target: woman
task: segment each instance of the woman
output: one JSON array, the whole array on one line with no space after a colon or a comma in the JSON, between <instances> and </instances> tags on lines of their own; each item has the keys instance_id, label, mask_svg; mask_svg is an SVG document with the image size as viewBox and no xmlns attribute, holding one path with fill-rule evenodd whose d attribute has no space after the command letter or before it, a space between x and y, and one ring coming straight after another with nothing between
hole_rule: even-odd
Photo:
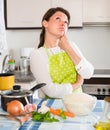
<instances>
[{"instance_id":1,"label":"woman","mask_svg":"<svg viewBox=\"0 0 110 130\"><path fill-rule=\"evenodd\" d=\"M31 70L37 81L38 83L43 82L47 84L47 85L41 88L39 93L40 95L38 96L42 97L47 96L53 98L62 98L67 94L74 92L78 92L81 91L81 86L83 83L83 79L85 78L89 78L92 76L94 69L92 65L86 60L78 48L75 44L70 42L67 37L66 34L70 21L70 15L68 11L60 7L55 7L57 8L52 8L47 11L44 16L42 20L42 31L40 35L40 42L38 46L38 49L36 49L32 52L30 56L30 60Z\"/></svg>"}]
</instances>

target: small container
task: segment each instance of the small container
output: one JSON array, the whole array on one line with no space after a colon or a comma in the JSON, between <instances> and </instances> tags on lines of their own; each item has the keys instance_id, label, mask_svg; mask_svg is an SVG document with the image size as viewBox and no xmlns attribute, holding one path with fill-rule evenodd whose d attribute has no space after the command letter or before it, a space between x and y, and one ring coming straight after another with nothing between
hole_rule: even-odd
<instances>
[{"instance_id":1,"label":"small container","mask_svg":"<svg viewBox=\"0 0 110 130\"><path fill-rule=\"evenodd\" d=\"M106 96L104 99L104 108L101 116L98 121L95 125L96 126L94 126L96 130L110 130L110 114L109 116L110 112L109 114L110 110L110 97Z\"/></svg>"},{"instance_id":2,"label":"small container","mask_svg":"<svg viewBox=\"0 0 110 130\"><path fill-rule=\"evenodd\" d=\"M27 57L23 57L23 55L20 59L20 69L22 73L27 74L30 72L30 59Z\"/></svg>"}]
</instances>

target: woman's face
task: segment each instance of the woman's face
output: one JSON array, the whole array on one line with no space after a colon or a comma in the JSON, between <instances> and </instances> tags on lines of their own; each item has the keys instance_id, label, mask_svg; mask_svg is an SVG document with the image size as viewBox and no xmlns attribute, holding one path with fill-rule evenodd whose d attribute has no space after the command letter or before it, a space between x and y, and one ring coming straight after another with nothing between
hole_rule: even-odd
<instances>
[{"instance_id":1,"label":"woman's face","mask_svg":"<svg viewBox=\"0 0 110 130\"><path fill-rule=\"evenodd\" d=\"M49 21L44 20L43 23L44 28L45 26L46 33L51 33L49 34L54 35L58 37L59 38L63 36L66 32L68 27L68 20L67 16L63 13L59 11L57 12L50 17Z\"/></svg>"}]
</instances>

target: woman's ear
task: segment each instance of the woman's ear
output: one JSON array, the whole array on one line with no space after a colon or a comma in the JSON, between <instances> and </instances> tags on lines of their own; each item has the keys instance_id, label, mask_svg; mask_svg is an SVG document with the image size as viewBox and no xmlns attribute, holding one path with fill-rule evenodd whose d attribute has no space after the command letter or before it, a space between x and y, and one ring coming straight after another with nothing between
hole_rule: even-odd
<instances>
[{"instance_id":1,"label":"woman's ear","mask_svg":"<svg viewBox=\"0 0 110 130\"><path fill-rule=\"evenodd\" d=\"M42 23L42 26L47 27L48 23L45 19Z\"/></svg>"}]
</instances>

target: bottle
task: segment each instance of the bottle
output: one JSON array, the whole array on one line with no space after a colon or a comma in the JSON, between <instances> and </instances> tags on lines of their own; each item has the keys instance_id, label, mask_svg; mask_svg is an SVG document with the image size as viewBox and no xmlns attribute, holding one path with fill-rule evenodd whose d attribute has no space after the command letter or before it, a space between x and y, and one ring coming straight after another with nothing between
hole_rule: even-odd
<instances>
[{"instance_id":1,"label":"bottle","mask_svg":"<svg viewBox=\"0 0 110 130\"><path fill-rule=\"evenodd\" d=\"M104 99L104 108L101 116L98 121L95 125L96 126L94 126L96 130L110 130L110 116L109 118L110 114L109 116L110 108L110 97L106 96Z\"/></svg>"},{"instance_id":2,"label":"bottle","mask_svg":"<svg viewBox=\"0 0 110 130\"><path fill-rule=\"evenodd\" d=\"M10 72L14 72L15 70L15 62L14 57L13 59L11 55L8 61L8 71Z\"/></svg>"}]
</instances>

